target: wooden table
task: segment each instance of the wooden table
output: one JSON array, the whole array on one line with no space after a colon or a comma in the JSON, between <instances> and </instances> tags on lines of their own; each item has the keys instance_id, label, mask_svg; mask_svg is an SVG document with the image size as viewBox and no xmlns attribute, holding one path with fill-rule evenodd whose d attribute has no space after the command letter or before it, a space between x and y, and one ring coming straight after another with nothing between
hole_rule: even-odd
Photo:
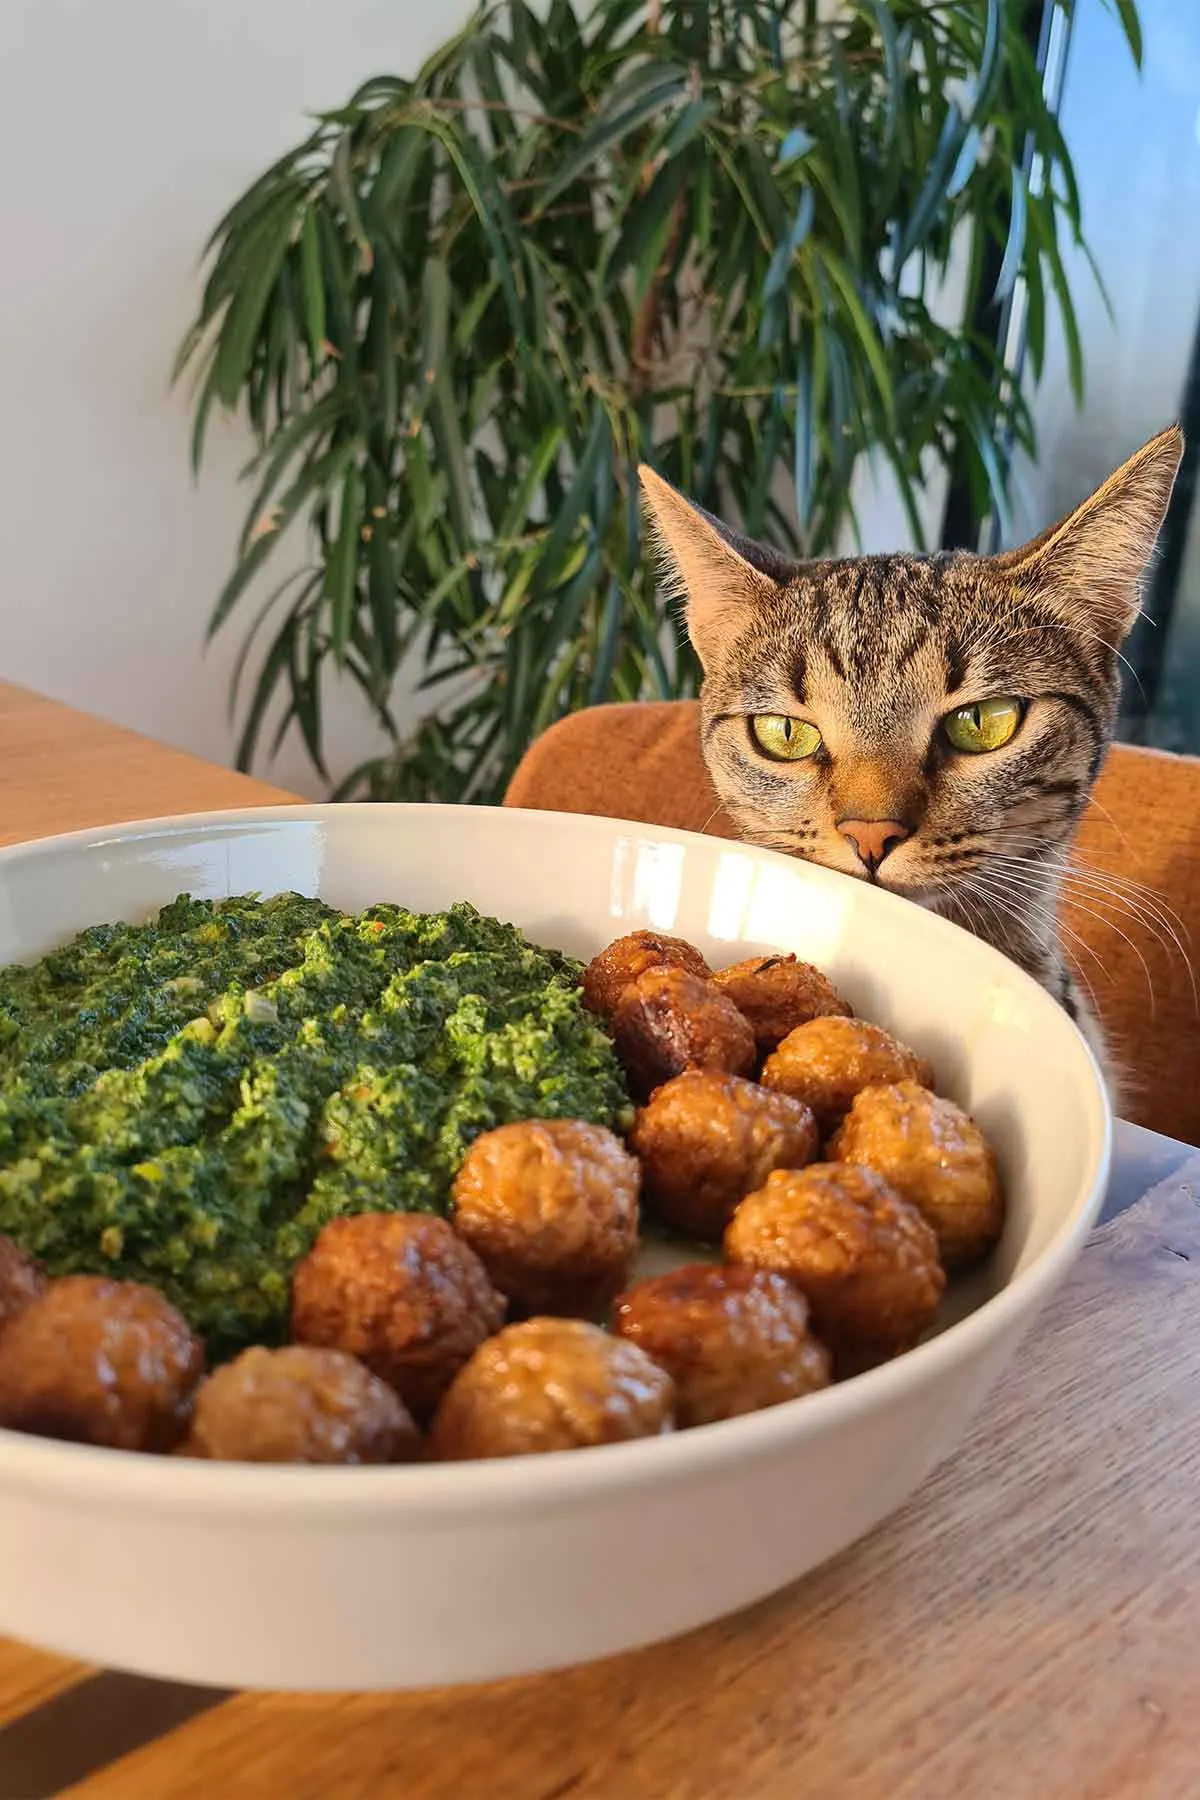
<instances>
[{"instance_id":1,"label":"wooden table","mask_svg":"<svg viewBox=\"0 0 1200 1800\"><path fill-rule=\"evenodd\" d=\"M612 1800L1018 1800L1195 1800L1200 1793L1200 1203L1200 1153L1122 1127L1109 1214L957 1457L893 1521L815 1576L752 1611L681 1640L589 1668L467 1691L344 1697L225 1695L104 1673L0 1641L0 1800L38 1800L62 1792L104 1800ZM285 800L287 796L0 685L0 842L154 813Z\"/></svg>"}]
</instances>

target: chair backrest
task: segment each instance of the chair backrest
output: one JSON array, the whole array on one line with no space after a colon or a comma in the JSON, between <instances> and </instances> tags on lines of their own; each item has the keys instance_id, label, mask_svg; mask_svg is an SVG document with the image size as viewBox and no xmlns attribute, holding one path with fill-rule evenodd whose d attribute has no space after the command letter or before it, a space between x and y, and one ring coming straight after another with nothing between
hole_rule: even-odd
<instances>
[{"instance_id":1,"label":"chair backrest","mask_svg":"<svg viewBox=\"0 0 1200 1800\"><path fill-rule=\"evenodd\" d=\"M1193 943L1200 963L1200 760L1118 745L1111 753L1079 832L1063 917L1065 939L1084 987L1090 987L1123 1077L1121 1104L1126 1117L1188 1142L1200 1142L1200 1012L1192 970ZM700 754L694 702L608 706L584 711L553 726L526 754L505 797L508 805L610 816L734 837L736 833L715 798Z\"/></svg>"}]
</instances>

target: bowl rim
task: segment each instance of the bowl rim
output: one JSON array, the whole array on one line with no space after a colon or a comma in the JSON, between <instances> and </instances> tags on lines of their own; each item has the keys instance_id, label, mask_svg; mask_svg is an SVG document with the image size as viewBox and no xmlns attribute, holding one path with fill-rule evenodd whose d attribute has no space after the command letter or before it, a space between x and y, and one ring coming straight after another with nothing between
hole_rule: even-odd
<instances>
[{"instance_id":1,"label":"bowl rim","mask_svg":"<svg viewBox=\"0 0 1200 1800\"><path fill-rule=\"evenodd\" d=\"M1059 1043L1048 1053L1073 1058L1084 1086L1087 1135L1074 1205L1035 1261L967 1315L898 1359L807 1396L700 1428L577 1451L443 1464L427 1463L345 1468L218 1462L146 1455L49 1439L0 1428L0 1489L17 1488L69 1504L131 1506L156 1514L203 1512L250 1523L318 1526L332 1517L346 1523L376 1514L383 1523L419 1514L450 1519L486 1509L538 1511L626 1488L670 1484L792 1452L828 1428L850 1425L937 1383L952 1367L1016 1337L1067 1272L1101 1208L1111 1162L1113 1122L1107 1090L1090 1047L1068 1015L1034 979L990 945L950 921L884 888L854 883L871 897L866 904L918 912L917 932L955 933L967 955L1029 995ZM564 824L602 837L623 830L686 846L730 846L761 862L784 863L818 887L841 893L850 876L736 839L600 815L415 802L310 802L166 815L62 833L0 847L0 875L14 863L149 838L211 833L267 825L320 825L335 817L395 814L446 815L532 820L548 832Z\"/></svg>"}]
</instances>

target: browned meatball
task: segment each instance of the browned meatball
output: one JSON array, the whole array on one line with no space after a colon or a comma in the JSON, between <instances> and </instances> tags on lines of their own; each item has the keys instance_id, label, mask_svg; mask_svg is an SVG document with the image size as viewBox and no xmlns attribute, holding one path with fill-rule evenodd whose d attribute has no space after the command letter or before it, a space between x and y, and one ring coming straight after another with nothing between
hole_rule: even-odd
<instances>
[{"instance_id":1,"label":"browned meatball","mask_svg":"<svg viewBox=\"0 0 1200 1800\"><path fill-rule=\"evenodd\" d=\"M565 1119L506 1124L479 1137L467 1153L453 1188L453 1226L478 1255L495 1284L521 1313L601 1315L628 1279L638 1245L639 1167L613 1134L600 1126Z\"/></svg>"},{"instance_id":2,"label":"browned meatball","mask_svg":"<svg viewBox=\"0 0 1200 1800\"><path fill-rule=\"evenodd\" d=\"M662 1085L638 1114L629 1141L641 1163L645 1199L663 1220L677 1230L703 1241L719 1242L736 1204L775 1168L799 1168L812 1161L818 1151L818 1133L810 1108L784 1094L771 1092L743 1078L715 1070L689 1070Z\"/></svg>"},{"instance_id":3,"label":"browned meatball","mask_svg":"<svg viewBox=\"0 0 1200 1800\"><path fill-rule=\"evenodd\" d=\"M699 951L684 940L647 930L638 930L616 940L589 963L583 975L583 996L586 1006L604 1018L610 1018L624 990L650 969L671 967L684 969L703 980L711 974L709 965Z\"/></svg>"},{"instance_id":4,"label":"browned meatball","mask_svg":"<svg viewBox=\"0 0 1200 1800\"><path fill-rule=\"evenodd\" d=\"M808 1305L799 1289L777 1274L747 1267L693 1264L636 1284L618 1303L614 1329L622 1337L636 1344L673 1377L676 1390L676 1422L681 1429L762 1409L815 1391L831 1381L830 1353L808 1331Z\"/></svg>"},{"instance_id":5,"label":"browned meatball","mask_svg":"<svg viewBox=\"0 0 1200 1800\"><path fill-rule=\"evenodd\" d=\"M760 1057L769 1053L796 1027L820 1016L850 1015L851 1010L822 972L813 965L798 960L796 956L779 954L745 960L718 972L712 979L726 992L753 1027Z\"/></svg>"},{"instance_id":6,"label":"browned meatball","mask_svg":"<svg viewBox=\"0 0 1200 1800\"><path fill-rule=\"evenodd\" d=\"M41 1295L46 1284L40 1268L8 1237L0 1233L0 1330L13 1317Z\"/></svg>"},{"instance_id":7,"label":"browned meatball","mask_svg":"<svg viewBox=\"0 0 1200 1800\"><path fill-rule=\"evenodd\" d=\"M50 1283L40 1297L21 1309L0 1334L0 1425L35 1434L121 1449L163 1452L171 1449L186 1430L193 1391L204 1370L203 1346L174 1307L154 1289L135 1283L77 1274Z\"/></svg>"},{"instance_id":8,"label":"browned meatball","mask_svg":"<svg viewBox=\"0 0 1200 1800\"><path fill-rule=\"evenodd\" d=\"M650 970L624 990L611 1020L614 1045L635 1096L644 1099L660 1084L688 1068L708 1068L749 1075L755 1064L755 1042L752 1028L728 996L710 982L682 969Z\"/></svg>"},{"instance_id":9,"label":"browned meatball","mask_svg":"<svg viewBox=\"0 0 1200 1800\"><path fill-rule=\"evenodd\" d=\"M778 1171L769 1176L763 1188L740 1202L726 1233L724 1251L729 1262L772 1270L794 1282L809 1301L815 1331L842 1362L892 1356L912 1346L932 1322L946 1283L934 1233L919 1213L872 1170L839 1163L814 1165L800 1172Z\"/></svg>"},{"instance_id":10,"label":"browned meatball","mask_svg":"<svg viewBox=\"0 0 1200 1800\"><path fill-rule=\"evenodd\" d=\"M1003 1229L1005 1207L995 1154L976 1125L959 1107L911 1081L861 1091L829 1146L829 1159L868 1166L882 1176L900 1195L917 1207L935 1232L944 1266L955 1269L980 1258L993 1248Z\"/></svg>"},{"instance_id":11,"label":"browned meatball","mask_svg":"<svg viewBox=\"0 0 1200 1800\"><path fill-rule=\"evenodd\" d=\"M458 1370L504 1319L504 1298L495 1291L479 1258L440 1217L417 1214L364 1214L335 1219L326 1225L293 1276L291 1323L293 1337L300 1343L344 1351L356 1357L396 1391L417 1420L427 1419Z\"/></svg>"},{"instance_id":12,"label":"browned meatball","mask_svg":"<svg viewBox=\"0 0 1200 1800\"><path fill-rule=\"evenodd\" d=\"M191 1430L180 1453L191 1457L240 1462L318 1464L378 1464L413 1460L420 1453L420 1437L399 1396L352 1356L336 1350L291 1345L276 1349L254 1346L214 1372L197 1391Z\"/></svg>"},{"instance_id":13,"label":"browned meatball","mask_svg":"<svg viewBox=\"0 0 1200 1800\"><path fill-rule=\"evenodd\" d=\"M434 1421L430 1441L433 1456L445 1460L497 1457L573 1449L661 1434L672 1428L674 1393L670 1376L633 1344L612 1337L592 1323L558 1318L538 1318L511 1325L481 1346L451 1386Z\"/></svg>"},{"instance_id":14,"label":"browned meatball","mask_svg":"<svg viewBox=\"0 0 1200 1800\"><path fill-rule=\"evenodd\" d=\"M929 1063L880 1027L851 1017L819 1017L789 1033L765 1062L760 1078L764 1086L790 1094L810 1106L822 1130L831 1130L849 1109L856 1095L865 1087L909 1080L932 1087L933 1075Z\"/></svg>"}]
</instances>

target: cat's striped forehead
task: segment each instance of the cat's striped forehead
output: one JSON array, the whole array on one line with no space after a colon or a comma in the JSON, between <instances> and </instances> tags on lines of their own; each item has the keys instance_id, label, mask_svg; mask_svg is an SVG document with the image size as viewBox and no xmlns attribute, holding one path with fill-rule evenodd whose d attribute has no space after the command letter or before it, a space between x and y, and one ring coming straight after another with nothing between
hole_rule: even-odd
<instances>
[{"instance_id":1,"label":"cat's striped forehead","mask_svg":"<svg viewBox=\"0 0 1200 1800\"><path fill-rule=\"evenodd\" d=\"M1019 594L1003 573L977 558L894 555L806 565L742 616L741 628L727 639L725 655L710 668L706 696L710 706L767 711L787 706L848 708L861 725L895 719L898 712L936 707L961 696L1059 685L1065 679L1104 683L1108 646L1091 655L1088 637L1069 620Z\"/></svg>"}]
</instances>

